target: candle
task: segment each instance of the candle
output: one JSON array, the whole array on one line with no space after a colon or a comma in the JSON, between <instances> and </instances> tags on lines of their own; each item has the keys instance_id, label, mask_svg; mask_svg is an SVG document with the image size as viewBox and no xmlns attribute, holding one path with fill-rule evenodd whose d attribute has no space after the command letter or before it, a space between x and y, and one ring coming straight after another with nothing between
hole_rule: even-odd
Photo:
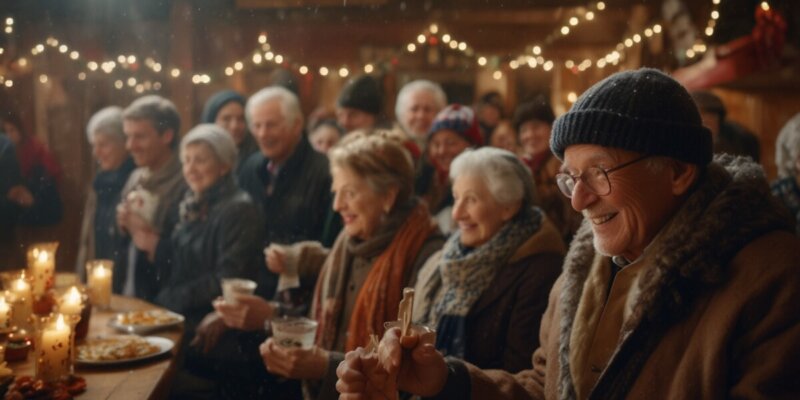
<instances>
[{"instance_id":1,"label":"candle","mask_svg":"<svg viewBox=\"0 0 800 400\"><path fill-rule=\"evenodd\" d=\"M28 252L28 266L29 272L32 278L32 293L38 298L44 296L47 290L52 286L54 277L55 265L55 252L58 245L57 241L52 243L42 243L34 245Z\"/></svg>"},{"instance_id":2,"label":"candle","mask_svg":"<svg viewBox=\"0 0 800 400\"><path fill-rule=\"evenodd\" d=\"M4 330L8 328L11 321L11 317L10 316L11 312L11 308L8 303L7 304L5 295L0 296L0 329Z\"/></svg>"},{"instance_id":3,"label":"candle","mask_svg":"<svg viewBox=\"0 0 800 400\"><path fill-rule=\"evenodd\" d=\"M12 323L18 327L22 328L31 326L29 320L32 313L32 302L31 285L25 280L24 274L12 283L10 291L14 298L12 316Z\"/></svg>"},{"instance_id":4,"label":"candle","mask_svg":"<svg viewBox=\"0 0 800 400\"><path fill-rule=\"evenodd\" d=\"M37 343L38 347L37 356L37 369L36 373L37 377L47 382L51 382L69 374L70 368L70 340L71 328L64 320L64 315L58 313L58 317L55 323L51 323L45 326L41 333L40 343Z\"/></svg>"},{"instance_id":5,"label":"candle","mask_svg":"<svg viewBox=\"0 0 800 400\"><path fill-rule=\"evenodd\" d=\"M63 314L74 315L80 315L82 308L82 303L81 294L78 290L74 285L62 298L59 308L59 312Z\"/></svg>"},{"instance_id":6,"label":"candle","mask_svg":"<svg viewBox=\"0 0 800 400\"><path fill-rule=\"evenodd\" d=\"M113 263L108 260L96 260L90 262L92 267L86 269L90 272L88 278L88 285L90 289L92 304L96 305L101 308L109 308L112 289L112 269Z\"/></svg>"}]
</instances>

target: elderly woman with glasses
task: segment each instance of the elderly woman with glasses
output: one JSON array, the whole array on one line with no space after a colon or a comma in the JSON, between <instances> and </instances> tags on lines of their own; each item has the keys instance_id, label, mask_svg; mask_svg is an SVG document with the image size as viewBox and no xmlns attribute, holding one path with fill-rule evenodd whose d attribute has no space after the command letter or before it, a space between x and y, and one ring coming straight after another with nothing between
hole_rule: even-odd
<instances>
[{"instance_id":1,"label":"elderly woman with glasses","mask_svg":"<svg viewBox=\"0 0 800 400\"><path fill-rule=\"evenodd\" d=\"M450 170L455 200L452 215L458 226L441 251L433 256L419 273L416 289L414 316L417 322L436 328L436 347L446 355L460 357L482 368L494 368L515 372L532 367L530 355L538 345L539 322L547 304L547 294L561 271L561 266L566 248L557 230L535 203L534 185L529 170L514 154L504 150L487 147L477 150L467 150L453 161Z\"/></svg>"}]
</instances>

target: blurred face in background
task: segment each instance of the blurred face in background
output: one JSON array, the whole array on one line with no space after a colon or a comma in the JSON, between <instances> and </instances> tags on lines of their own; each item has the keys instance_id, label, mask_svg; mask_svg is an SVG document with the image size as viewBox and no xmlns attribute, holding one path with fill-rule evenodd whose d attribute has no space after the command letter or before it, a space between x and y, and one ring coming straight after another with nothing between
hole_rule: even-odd
<instances>
[{"instance_id":1,"label":"blurred face in background","mask_svg":"<svg viewBox=\"0 0 800 400\"><path fill-rule=\"evenodd\" d=\"M302 129L302 122L299 118L294 121L289 121L283 113L280 100L274 99L265 102L253 108L251 117L250 126L251 132L256 140L261 151L266 157L277 163L281 163L287 159L293 152L295 147L299 140Z\"/></svg>"},{"instance_id":2,"label":"blurred face in background","mask_svg":"<svg viewBox=\"0 0 800 400\"><path fill-rule=\"evenodd\" d=\"M510 123L506 121L502 121L495 129L492 134L490 140L490 146L507 150L515 154L518 154L519 150L515 131Z\"/></svg>"},{"instance_id":3,"label":"blurred face in background","mask_svg":"<svg viewBox=\"0 0 800 400\"><path fill-rule=\"evenodd\" d=\"M347 107L339 107L336 111L337 124L347 133L351 132L357 129L362 129L369 130L376 124L376 116L361 110Z\"/></svg>"},{"instance_id":4,"label":"blurred face in background","mask_svg":"<svg viewBox=\"0 0 800 400\"><path fill-rule=\"evenodd\" d=\"M189 143L184 149L182 156L182 168L184 177L190 189L196 193L201 193L207 190L223 176L230 172L231 168L221 162L208 144L204 142Z\"/></svg>"},{"instance_id":5,"label":"blurred face in background","mask_svg":"<svg viewBox=\"0 0 800 400\"><path fill-rule=\"evenodd\" d=\"M437 103L434 94L427 90L418 90L409 94L405 101L403 111L398 118L399 122L409 134L424 137L430 128L436 115L441 109Z\"/></svg>"},{"instance_id":6,"label":"blurred face in background","mask_svg":"<svg viewBox=\"0 0 800 400\"><path fill-rule=\"evenodd\" d=\"M457 156L465 150L470 147L470 143L465 139L452 130L444 129L435 133L431 138L428 145L429 156L432 162L439 168L444 171L449 171L450 165L455 158Z\"/></svg>"},{"instance_id":7,"label":"blurred face in background","mask_svg":"<svg viewBox=\"0 0 800 400\"><path fill-rule=\"evenodd\" d=\"M331 148L337 144L340 139L340 132L336 127L326 124L322 124L312 131L309 137L312 147L317 151L326 155Z\"/></svg>"},{"instance_id":8,"label":"blurred face in background","mask_svg":"<svg viewBox=\"0 0 800 400\"><path fill-rule=\"evenodd\" d=\"M114 135L95 132L90 143L92 147L92 153L98 164L101 171L107 171L117 169L123 163L127 156L125 141Z\"/></svg>"},{"instance_id":9,"label":"blurred face in background","mask_svg":"<svg viewBox=\"0 0 800 400\"><path fill-rule=\"evenodd\" d=\"M529 120L520 125L519 136L519 141L525 154L532 157L537 156L550 151L549 144L551 132L551 125L545 122L538 120Z\"/></svg>"},{"instance_id":10,"label":"blurred face in background","mask_svg":"<svg viewBox=\"0 0 800 400\"><path fill-rule=\"evenodd\" d=\"M217 114L215 120L215 124L226 130L232 137L237 146L244 140L246 133L247 135L244 108L241 104L235 101L231 101L224 105Z\"/></svg>"},{"instance_id":11,"label":"blurred face in background","mask_svg":"<svg viewBox=\"0 0 800 400\"><path fill-rule=\"evenodd\" d=\"M123 119L123 130L127 138L126 145L127 149L131 154L137 166L156 169L169 159L172 152L170 146L172 142L174 134L171 129L167 129L163 133L159 133L156 129L152 121L147 119Z\"/></svg>"}]
</instances>

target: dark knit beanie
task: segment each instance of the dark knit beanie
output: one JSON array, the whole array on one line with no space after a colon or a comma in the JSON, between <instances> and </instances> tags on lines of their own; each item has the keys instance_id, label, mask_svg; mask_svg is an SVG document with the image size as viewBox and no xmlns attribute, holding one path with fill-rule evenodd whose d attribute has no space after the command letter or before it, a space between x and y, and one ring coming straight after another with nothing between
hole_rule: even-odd
<instances>
[{"instance_id":1,"label":"dark knit beanie","mask_svg":"<svg viewBox=\"0 0 800 400\"><path fill-rule=\"evenodd\" d=\"M519 133L520 127L525 123L531 121L541 121L546 123L551 126L555 120L555 116L551 106L542 96L534 100L522 103L515 110L513 118L513 125L516 132Z\"/></svg>"},{"instance_id":2,"label":"dark knit beanie","mask_svg":"<svg viewBox=\"0 0 800 400\"><path fill-rule=\"evenodd\" d=\"M708 164L712 157L712 140L710 131L702 125L697 107L686 89L667 75L655 69L644 68L634 71L627 71L614 74L594 85L581 95L569 111L557 119L554 124L550 144L552 152L562 161L566 147L576 144L592 144L652 155L664 156L700 165Z\"/></svg>"},{"instance_id":3,"label":"dark knit beanie","mask_svg":"<svg viewBox=\"0 0 800 400\"><path fill-rule=\"evenodd\" d=\"M483 137L480 130L476 116L473 110L469 107L458 104L451 104L438 113L433 122L431 127L428 132L427 139L430 140L434 134L442 130L450 130L457 134L474 146L478 147L483 145Z\"/></svg>"},{"instance_id":4,"label":"dark knit beanie","mask_svg":"<svg viewBox=\"0 0 800 400\"><path fill-rule=\"evenodd\" d=\"M340 107L357 109L375 115L379 115L382 107L382 98L379 84L375 79L367 75L363 75L349 81L344 87L340 94L337 102Z\"/></svg>"},{"instance_id":5,"label":"dark knit beanie","mask_svg":"<svg viewBox=\"0 0 800 400\"><path fill-rule=\"evenodd\" d=\"M701 112L711 112L719 115L723 120L726 114L726 109L720 98L710 91L695 91L690 94Z\"/></svg>"},{"instance_id":6,"label":"dark knit beanie","mask_svg":"<svg viewBox=\"0 0 800 400\"><path fill-rule=\"evenodd\" d=\"M216 93L209 98L205 103L201 117L201 123L214 123L219 112L225 105L231 102L236 102L240 104L244 107L246 103L246 100L243 96L236 92L231 90L225 90Z\"/></svg>"}]
</instances>

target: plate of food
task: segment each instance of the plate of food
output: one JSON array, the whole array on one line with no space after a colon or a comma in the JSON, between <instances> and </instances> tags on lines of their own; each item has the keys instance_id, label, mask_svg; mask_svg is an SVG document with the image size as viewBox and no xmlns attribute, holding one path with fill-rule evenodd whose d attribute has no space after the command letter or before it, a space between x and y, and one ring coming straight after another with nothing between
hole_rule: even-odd
<instances>
[{"instance_id":1,"label":"plate of food","mask_svg":"<svg viewBox=\"0 0 800 400\"><path fill-rule=\"evenodd\" d=\"M171 351L175 344L170 339L153 336L142 337L133 335L112 336L89 338L82 344L77 346L76 363L80 365L93 366L103 366L123 364L154 358Z\"/></svg>"},{"instance_id":2,"label":"plate of food","mask_svg":"<svg viewBox=\"0 0 800 400\"><path fill-rule=\"evenodd\" d=\"M128 333L144 334L178 325L184 321L184 316L167 310L145 310L143 311L134 311L119 313L109 320L109 325L117 330Z\"/></svg>"}]
</instances>

